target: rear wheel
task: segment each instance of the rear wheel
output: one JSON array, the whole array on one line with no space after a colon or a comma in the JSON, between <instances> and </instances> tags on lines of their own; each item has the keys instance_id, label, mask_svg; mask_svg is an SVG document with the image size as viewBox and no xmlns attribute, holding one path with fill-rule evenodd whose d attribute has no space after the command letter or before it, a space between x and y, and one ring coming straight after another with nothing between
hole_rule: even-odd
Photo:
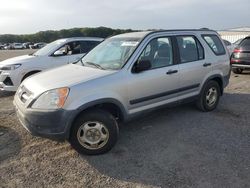
<instances>
[{"instance_id":1,"label":"rear wheel","mask_svg":"<svg viewBox=\"0 0 250 188\"><path fill-rule=\"evenodd\" d=\"M71 132L70 138L69 140L73 148L77 150L79 153L84 154L92 155L101 154L106 152L110 150L115 144L118 138L119 130L118 125L114 117L109 113L105 111L96 109L89 111L85 112L80 116L78 117L73 125Z\"/></svg>"},{"instance_id":2,"label":"rear wheel","mask_svg":"<svg viewBox=\"0 0 250 188\"><path fill-rule=\"evenodd\" d=\"M241 74L243 71L243 69L237 68L233 68L232 71L236 74Z\"/></svg>"},{"instance_id":3,"label":"rear wheel","mask_svg":"<svg viewBox=\"0 0 250 188\"><path fill-rule=\"evenodd\" d=\"M221 94L219 85L216 81L212 80L211 80L207 82L207 83L203 88L201 92L200 96L196 103L197 107L201 110L205 112L214 110L217 107L219 100Z\"/></svg>"}]
</instances>

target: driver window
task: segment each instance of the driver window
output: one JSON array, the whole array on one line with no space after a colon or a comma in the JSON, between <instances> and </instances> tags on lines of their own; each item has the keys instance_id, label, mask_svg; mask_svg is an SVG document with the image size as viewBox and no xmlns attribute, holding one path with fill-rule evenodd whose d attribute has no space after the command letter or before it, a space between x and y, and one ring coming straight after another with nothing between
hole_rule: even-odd
<instances>
[{"instance_id":1,"label":"driver window","mask_svg":"<svg viewBox=\"0 0 250 188\"><path fill-rule=\"evenodd\" d=\"M138 60L140 61L143 60L149 60L151 63L151 69L153 69L168 66L173 64L173 57L172 46L170 38L164 37L160 38L157 38L150 41L143 51Z\"/></svg>"},{"instance_id":2,"label":"driver window","mask_svg":"<svg viewBox=\"0 0 250 188\"><path fill-rule=\"evenodd\" d=\"M80 54L81 52L80 42L76 42L78 41L74 42L71 42L66 45L66 51L67 55L71 55Z\"/></svg>"},{"instance_id":3,"label":"driver window","mask_svg":"<svg viewBox=\"0 0 250 188\"><path fill-rule=\"evenodd\" d=\"M56 56L62 56L66 55L66 46L65 45L61 47L61 48L56 51L55 51L53 55Z\"/></svg>"},{"instance_id":4,"label":"driver window","mask_svg":"<svg viewBox=\"0 0 250 188\"><path fill-rule=\"evenodd\" d=\"M53 54L55 55L71 55L80 54L81 52L80 43L78 42L72 42L68 43L64 45Z\"/></svg>"}]
</instances>

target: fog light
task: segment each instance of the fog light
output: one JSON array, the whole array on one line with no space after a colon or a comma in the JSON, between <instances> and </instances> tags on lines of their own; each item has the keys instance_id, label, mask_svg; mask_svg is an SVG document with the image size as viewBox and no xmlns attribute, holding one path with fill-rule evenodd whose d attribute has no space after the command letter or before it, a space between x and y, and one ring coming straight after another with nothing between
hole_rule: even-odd
<instances>
[{"instance_id":1,"label":"fog light","mask_svg":"<svg viewBox=\"0 0 250 188\"><path fill-rule=\"evenodd\" d=\"M5 85L9 86L13 86L13 83L11 79L9 78L11 77L7 77L3 82Z\"/></svg>"}]
</instances>

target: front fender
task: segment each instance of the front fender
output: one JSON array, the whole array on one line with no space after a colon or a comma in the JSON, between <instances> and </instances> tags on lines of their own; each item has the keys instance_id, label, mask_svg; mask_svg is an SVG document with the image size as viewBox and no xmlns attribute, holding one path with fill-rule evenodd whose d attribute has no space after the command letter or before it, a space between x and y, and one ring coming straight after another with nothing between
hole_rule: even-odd
<instances>
[{"instance_id":1,"label":"front fender","mask_svg":"<svg viewBox=\"0 0 250 188\"><path fill-rule=\"evenodd\" d=\"M77 109L70 111L72 112L69 118L69 120L66 127L65 131L66 139L68 139L70 135L70 131L73 124L78 115L84 111L85 110L91 107L95 106L99 104L110 103L114 104L119 107L120 110L123 116L124 120L128 119L128 115L126 110L123 105L119 100L112 98L100 98L98 99L83 103L76 108Z\"/></svg>"}]
</instances>

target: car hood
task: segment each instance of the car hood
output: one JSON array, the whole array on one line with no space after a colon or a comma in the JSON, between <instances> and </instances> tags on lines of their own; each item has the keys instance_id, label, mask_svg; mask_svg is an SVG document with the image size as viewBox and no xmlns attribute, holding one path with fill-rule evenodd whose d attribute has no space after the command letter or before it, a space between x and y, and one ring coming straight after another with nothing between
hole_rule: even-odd
<instances>
[{"instance_id":1,"label":"car hood","mask_svg":"<svg viewBox=\"0 0 250 188\"><path fill-rule=\"evenodd\" d=\"M38 56L26 55L22 55L24 56L20 56L8 59L0 62L0 66L9 65L15 64L19 64L19 63L21 64L25 62L25 63L28 62L29 62L35 59L36 58L38 58Z\"/></svg>"},{"instance_id":2,"label":"car hood","mask_svg":"<svg viewBox=\"0 0 250 188\"><path fill-rule=\"evenodd\" d=\"M99 78L116 72L117 71L109 70L103 70L95 68L84 66L77 65L73 64L69 64L69 65L62 66L54 69L51 69L47 71L37 74L26 79L23 83L23 85L35 95L38 95L46 91L51 90L57 88L66 87L70 87L79 83L87 82L87 81Z\"/></svg>"}]
</instances>

